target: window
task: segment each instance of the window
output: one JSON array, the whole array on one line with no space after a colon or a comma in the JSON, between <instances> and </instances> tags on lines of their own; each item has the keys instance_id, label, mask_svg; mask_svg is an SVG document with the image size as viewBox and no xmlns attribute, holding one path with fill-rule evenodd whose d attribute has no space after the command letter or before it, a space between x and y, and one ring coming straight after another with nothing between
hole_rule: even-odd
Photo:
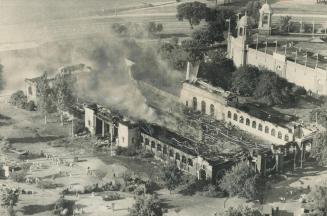
<instances>
[{"instance_id":1,"label":"window","mask_svg":"<svg viewBox=\"0 0 327 216\"><path fill-rule=\"evenodd\" d=\"M174 156L174 152L171 148L169 151L169 156L172 157Z\"/></svg>"},{"instance_id":2,"label":"window","mask_svg":"<svg viewBox=\"0 0 327 216\"><path fill-rule=\"evenodd\" d=\"M185 102L186 107L188 107L188 101Z\"/></svg>"},{"instance_id":3,"label":"window","mask_svg":"<svg viewBox=\"0 0 327 216\"><path fill-rule=\"evenodd\" d=\"M151 141L151 148L155 148L155 142L153 141Z\"/></svg>"},{"instance_id":4,"label":"window","mask_svg":"<svg viewBox=\"0 0 327 216\"><path fill-rule=\"evenodd\" d=\"M158 144L157 147L157 151L161 151L162 149L160 144Z\"/></svg>"},{"instance_id":5,"label":"window","mask_svg":"<svg viewBox=\"0 0 327 216\"><path fill-rule=\"evenodd\" d=\"M197 109L197 98L195 97L193 97L193 110L196 111Z\"/></svg>"},{"instance_id":6,"label":"window","mask_svg":"<svg viewBox=\"0 0 327 216\"><path fill-rule=\"evenodd\" d=\"M250 126L250 121L247 117L246 121L246 125L249 126Z\"/></svg>"},{"instance_id":7,"label":"window","mask_svg":"<svg viewBox=\"0 0 327 216\"><path fill-rule=\"evenodd\" d=\"M282 139L282 134L279 130L278 134L278 138L281 139Z\"/></svg>"},{"instance_id":8,"label":"window","mask_svg":"<svg viewBox=\"0 0 327 216\"><path fill-rule=\"evenodd\" d=\"M228 113L227 117L230 118L231 118L232 115L230 111L228 111Z\"/></svg>"},{"instance_id":9,"label":"window","mask_svg":"<svg viewBox=\"0 0 327 216\"><path fill-rule=\"evenodd\" d=\"M188 164L189 166L193 166L193 162L192 159L189 158L188 160Z\"/></svg>"},{"instance_id":10,"label":"window","mask_svg":"<svg viewBox=\"0 0 327 216\"><path fill-rule=\"evenodd\" d=\"M205 101L202 101L201 104L201 110L202 114L206 114L206 105Z\"/></svg>"},{"instance_id":11,"label":"window","mask_svg":"<svg viewBox=\"0 0 327 216\"><path fill-rule=\"evenodd\" d=\"M124 144L125 140L124 142L124 137L122 137L122 141Z\"/></svg>"},{"instance_id":12,"label":"window","mask_svg":"<svg viewBox=\"0 0 327 216\"><path fill-rule=\"evenodd\" d=\"M260 131L264 130L263 129L262 123L261 125L259 122L258 129Z\"/></svg>"},{"instance_id":13,"label":"window","mask_svg":"<svg viewBox=\"0 0 327 216\"><path fill-rule=\"evenodd\" d=\"M178 160L180 160L180 156L179 153L176 153L175 155L175 159Z\"/></svg>"},{"instance_id":14,"label":"window","mask_svg":"<svg viewBox=\"0 0 327 216\"><path fill-rule=\"evenodd\" d=\"M213 116L214 116L215 112L215 108L213 104L211 104L210 107L210 115Z\"/></svg>"},{"instance_id":15,"label":"window","mask_svg":"<svg viewBox=\"0 0 327 216\"><path fill-rule=\"evenodd\" d=\"M235 113L233 116L233 120L236 121L238 121L238 115Z\"/></svg>"},{"instance_id":16,"label":"window","mask_svg":"<svg viewBox=\"0 0 327 216\"><path fill-rule=\"evenodd\" d=\"M276 135L276 133L275 129L272 129L271 131L271 135L274 136Z\"/></svg>"},{"instance_id":17,"label":"window","mask_svg":"<svg viewBox=\"0 0 327 216\"><path fill-rule=\"evenodd\" d=\"M144 139L142 135L140 138L141 143L143 143Z\"/></svg>"},{"instance_id":18,"label":"window","mask_svg":"<svg viewBox=\"0 0 327 216\"><path fill-rule=\"evenodd\" d=\"M265 128L265 133L267 133L268 135L269 131L269 127L267 125Z\"/></svg>"},{"instance_id":19,"label":"window","mask_svg":"<svg viewBox=\"0 0 327 216\"><path fill-rule=\"evenodd\" d=\"M28 93L29 95L33 95L32 87L30 85L28 88Z\"/></svg>"},{"instance_id":20,"label":"window","mask_svg":"<svg viewBox=\"0 0 327 216\"><path fill-rule=\"evenodd\" d=\"M91 122L92 121L88 120L88 126L91 126Z\"/></svg>"},{"instance_id":21,"label":"window","mask_svg":"<svg viewBox=\"0 0 327 216\"><path fill-rule=\"evenodd\" d=\"M252 128L256 128L256 121L252 121Z\"/></svg>"},{"instance_id":22,"label":"window","mask_svg":"<svg viewBox=\"0 0 327 216\"><path fill-rule=\"evenodd\" d=\"M244 28L240 27L239 32L239 36L243 36L243 29Z\"/></svg>"},{"instance_id":23,"label":"window","mask_svg":"<svg viewBox=\"0 0 327 216\"><path fill-rule=\"evenodd\" d=\"M240 116L239 122L242 123L244 123L244 117L242 116Z\"/></svg>"},{"instance_id":24,"label":"window","mask_svg":"<svg viewBox=\"0 0 327 216\"><path fill-rule=\"evenodd\" d=\"M263 17L262 24L264 25L268 24L268 15L264 15Z\"/></svg>"},{"instance_id":25,"label":"window","mask_svg":"<svg viewBox=\"0 0 327 216\"><path fill-rule=\"evenodd\" d=\"M187 161L185 156L183 154L182 159L182 163L186 164Z\"/></svg>"},{"instance_id":26,"label":"window","mask_svg":"<svg viewBox=\"0 0 327 216\"><path fill-rule=\"evenodd\" d=\"M149 144L149 139L147 138L145 138L145 145L148 146Z\"/></svg>"},{"instance_id":27,"label":"window","mask_svg":"<svg viewBox=\"0 0 327 216\"><path fill-rule=\"evenodd\" d=\"M288 142L289 140L289 136L287 135L285 135L284 140Z\"/></svg>"},{"instance_id":28,"label":"window","mask_svg":"<svg viewBox=\"0 0 327 216\"><path fill-rule=\"evenodd\" d=\"M167 147L168 146L164 145L163 150L163 154L165 154L166 156L167 152Z\"/></svg>"}]
</instances>

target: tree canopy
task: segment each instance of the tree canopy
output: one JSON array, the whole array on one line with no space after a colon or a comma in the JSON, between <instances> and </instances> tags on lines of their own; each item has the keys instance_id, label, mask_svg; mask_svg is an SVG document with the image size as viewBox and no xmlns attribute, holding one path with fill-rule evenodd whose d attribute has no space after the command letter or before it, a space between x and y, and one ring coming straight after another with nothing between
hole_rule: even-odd
<instances>
[{"instance_id":1,"label":"tree canopy","mask_svg":"<svg viewBox=\"0 0 327 216\"><path fill-rule=\"evenodd\" d=\"M322 182L321 185L318 185L313 188L310 192L307 197L307 202L304 207L310 211L308 215L326 215L327 209L327 195L326 197L327 191L327 182Z\"/></svg>"},{"instance_id":2,"label":"tree canopy","mask_svg":"<svg viewBox=\"0 0 327 216\"><path fill-rule=\"evenodd\" d=\"M312 146L311 153L311 157L315 158L321 166L322 165L327 165L327 132L320 132L322 133L318 133L314 136Z\"/></svg>"},{"instance_id":3,"label":"tree canopy","mask_svg":"<svg viewBox=\"0 0 327 216\"><path fill-rule=\"evenodd\" d=\"M252 1L249 1L246 6L247 15L253 18L255 24L257 24L259 20L260 15L259 10L261 9L261 5L262 6L260 1L256 0Z\"/></svg>"},{"instance_id":4,"label":"tree canopy","mask_svg":"<svg viewBox=\"0 0 327 216\"><path fill-rule=\"evenodd\" d=\"M131 209L129 215L132 216L162 216L163 214L162 210L161 205L158 198L154 195L140 195L142 196L137 196L135 199L135 203Z\"/></svg>"},{"instance_id":5,"label":"tree canopy","mask_svg":"<svg viewBox=\"0 0 327 216\"><path fill-rule=\"evenodd\" d=\"M253 95L257 99L261 102L266 104L270 106L271 105L281 105L290 104L294 102L294 96L292 90L293 85L290 83L285 79L280 77L275 73L267 70L263 70L259 78L258 83Z\"/></svg>"},{"instance_id":6,"label":"tree canopy","mask_svg":"<svg viewBox=\"0 0 327 216\"><path fill-rule=\"evenodd\" d=\"M247 207L249 206L239 206L237 207L231 207L227 209L227 210L220 214L220 216L263 216L263 215L258 209Z\"/></svg>"},{"instance_id":7,"label":"tree canopy","mask_svg":"<svg viewBox=\"0 0 327 216\"><path fill-rule=\"evenodd\" d=\"M171 163L167 165L169 166L165 166L162 171L162 178L165 183L167 187L170 192L176 188L180 183L181 181L182 173L180 169L174 164Z\"/></svg>"},{"instance_id":8,"label":"tree canopy","mask_svg":"<svg viewBox=\"0 0 327 216\"><path fill-rule=\"evenodd\" d=\"M245 65L247 66L242 66L237 69L232 75L231 91L235 92L242 96L253 96L253 94L258 84L260 73L259 69L257 67L250 65Z\"/></svg>"},{"instance_id":9,"label":"tree canopy","mask_svg":"<svg viewBox=\"0 0 327 216\"><path fill-rule=\"evenodd\" d=\"M196 25L200 24L201 20L205 19L208 8L207 8L206 4L195 1L196 2L190 2L181 4L177 6L177 13L176 18L177 16L178 20L182 21L185 19L187 19L188 20L191 27L192 29L194 25Z\"/></svg>"},{"instance_id":10,"label":"tree canopy","mask_svg":"<svg viewBox=\"0 0 327 216\"><path fill-rule=\"evenodd\" d=\"M253 168L249 166L246 162L241 162L236 164L233 168L224 175L219 184L219 187L226 192L231 196L236 196L243 197L250 200L254 200L257 199L262 200L264 191L265 183L263 179L257 174Z\"/></svg>"},{"instance_id":11,"label":"tree canopy","mask_svg":"<svg viewBox=\"0 0 327 216\"><path fill-rule=\"evenodd\" d=\"M60 73L55 77L53 87L54 85L54 91L56 99L56 108L61 111L66 110L75 100L74 92L75 84L75 79L72 75L71 73Z\"/></svg>"}]
</instances>

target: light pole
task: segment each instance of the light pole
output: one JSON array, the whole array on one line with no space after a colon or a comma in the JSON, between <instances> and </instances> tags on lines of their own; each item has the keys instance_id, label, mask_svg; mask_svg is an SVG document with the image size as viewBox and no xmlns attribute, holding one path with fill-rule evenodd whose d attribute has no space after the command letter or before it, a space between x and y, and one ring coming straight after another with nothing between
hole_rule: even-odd
<instances>
[{"instance_id":1,"label":"light pole","mask_svg":"<svg viewBox=\"0 0 327 216\"><path fill-rule=\"evenodd\" d=\"M277 53L278 41L277 40L273 42L276 44L275 47L275 53Z\"/></svg>"},{"instance_id":2,"label":"light pole","mask_svg":"<svg viewBox=\"0 0 327 216\"><path fill-rule=\"evenodd\" d=\"M225 20L227 21L225 22L228 22L228 39L230 37L230 33L231 23L229 22L231 22L230 18Z\"/></svg>"}]
</instances>

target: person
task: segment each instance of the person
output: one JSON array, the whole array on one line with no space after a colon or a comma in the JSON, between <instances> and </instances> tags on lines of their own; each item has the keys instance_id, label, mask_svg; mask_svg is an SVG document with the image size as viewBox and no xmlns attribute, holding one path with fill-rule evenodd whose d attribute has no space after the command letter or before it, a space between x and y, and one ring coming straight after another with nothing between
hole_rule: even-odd
<instances>
[{"instance_id":1,"label":"person","mask_svg":"<svg viewBox=\"0 0 327 216\"><path fill-rule=\"evenodd\" d=\"M87 170L87 175L90 175L90 167L88 167Z\"/></svg>"}]
</instances>

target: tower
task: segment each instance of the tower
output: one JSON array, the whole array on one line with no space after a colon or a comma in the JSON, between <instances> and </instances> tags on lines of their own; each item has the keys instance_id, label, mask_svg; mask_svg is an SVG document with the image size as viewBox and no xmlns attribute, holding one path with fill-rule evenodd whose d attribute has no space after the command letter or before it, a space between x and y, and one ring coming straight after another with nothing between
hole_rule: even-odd
<instances>
[{"instance_id":1,"label":"tower","mask_svg":"<svg viewBox=\"0 0 327 216\"><path fill-rule=\"evenodd\" d=\"M258 27L259 33L265 35L271 35L271 26L273 11L271 7L267 2L267 0L266 1L266 2L259 11L260 15Z\"/></svg>"},{"instance_id":2,"label":"tower","mask_svg":"<svg viewBox=\"0 0 327 216\"><path fill-rule=\"evenodd\" d=\"M247 48L249 32L248 33L249 22L249 18L247 15L247 13L245 13L245 15L239 20L237 28L237 37L235 41L235 44L238 50L234 50L234 62L236 65L237 66L241 66L246 65L247 53Z\"/></svg>"}]
</instances>

